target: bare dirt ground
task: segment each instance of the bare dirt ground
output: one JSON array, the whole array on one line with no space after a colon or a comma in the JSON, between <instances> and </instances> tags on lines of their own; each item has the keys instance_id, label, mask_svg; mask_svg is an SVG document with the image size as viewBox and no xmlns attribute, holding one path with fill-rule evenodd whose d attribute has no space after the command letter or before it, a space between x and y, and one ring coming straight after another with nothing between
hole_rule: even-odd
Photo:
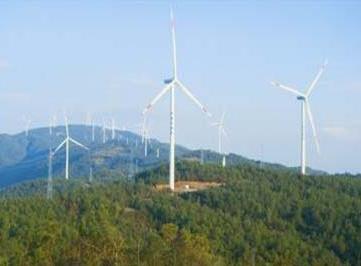
<instances>
[{"instance_id":1,"label":"bare dirt ground","mask_svg":"<svg viewBox=\"0 0 361 266\"><path fill-rule=\"evenodd\" d=\"M197 181L176 181L175 184L175 188L174 192L176 193L193 192L201 190L210 189L208 188L218 187L222 185L222 183L213 182ZM169 190L169 185L167 184L156 184L155 187L156 190L159 191Z\"/></svg>"}]
</instances>

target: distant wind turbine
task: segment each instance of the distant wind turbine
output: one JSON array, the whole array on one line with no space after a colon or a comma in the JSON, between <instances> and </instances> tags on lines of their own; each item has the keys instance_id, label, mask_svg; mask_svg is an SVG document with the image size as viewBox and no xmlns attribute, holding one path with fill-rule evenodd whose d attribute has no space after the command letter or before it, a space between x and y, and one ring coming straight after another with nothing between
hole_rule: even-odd
<instances>
[{"instance_id":1,"label":"distant wind turbine","mask_svg":"<svg viewBox=\"0 0 361 266\"><path fill-rule=\"evenodd\" d=\"M115 120L112 116L111 121L111 127L112 137L111 135L113 141L115 138L116 129Z\"/></svg>"},{"instance_id":2,"label":"distant wind turbine","mask_svg":"<svg viewBox=\"0 0 361 266\"><path fill-rule=\"evenodd\" d=\"M95 122L93 118L91 121L91 127L92 141L93 143L95 140Z\"/></svg>"},{"instance_id":3,"label":"distant wind turbine","mask_svg":"<svg viewBox=\"0 0 361 266\"><path fill-rule=\"evenodd\" d=\"M144 145L144 157L146 157L148 156L148 152L149 136L149 129L148 127L146 118L144 118L144 120L142 128L142 142Z\"/></svg>"},{"instance_id":4,"label":"distant wind turbine","mask_svg":"<svg viewBox=\"0 0 361 266\"><path fill-rule=\"evenodd\" d=\"M103 145L106 141L106 129L107 131L105 119L103 118L102 132L103 134Z\"/></svg>"},{"instance_id":5,"label":"distant wind turbine","mask_svg":"<svg viewBox=\"0 0 361 266\"><path fill-rule=\"evenodd\" d=\"M274 81L271 84L282 89L290 92L297 95L297 100L301 100L301 160L301 175L306 175L306 116L307 116L311 125L314 139L318 154L320 151L316 128L314 122L314 121L309 102L309 98L316 85L320 78L327 64L327 59L319 70L315 78L310 85L306 91L306 93L302 93L292 87L286 86Z\"/></svg>"},{"instance_id":6,"label":"distant wind turbine","mask_svg":"<svg viewBox=\"0 0 361 266\"><path fill-rule=\"evenodd\" d=\"M160 148L157 148L156 155L157 158L161 157L160 156Z\"/></svg>"},{"instance_id":7,"label":"distant wind turbine","mask_svg":"<svg viewBox=\"0 0 361 266\"><path fill-rule=\"evenodd\" d=\"M178 79L177 64L176 51L176 47L175 28L173 14L172 10L170 11L171 25L172 40L173 54L173 78L163 81L166 85L162 90L147 106L143 112L143 116L144 115L149 112L158 101L168 92L170 92L170 102L171 100L170 109L170 139L169 178L169 185L171 190L174 191L175 185L175 89L178 88L184 93L205 113L210 116L211 115L204 106L200 103L198 99L193 96L193 95L182 82Z\"/></svg>"},{"instance_id":8,"label":"distant wind turbine","mask_svg":"<svg viewBox=\"0 0 361 266\"><path fill-rule=\"evenodd\" d=\"M54 115L50 118L49 125L49 134L52 135L53 133L53 129L55 128L56 124L56 116Z\"/></svg>"},{"instance_id":9,"label":"distant wind turbine","mask_svg":"<svg viewBox=\"0 0 361 266\"><path fill-rule=\"evenodd\" d=\"M52 199L53 184L52 181L52 163L53 153L51 148L49 148L48 168L48 172L47 189L47 199Z\"/></svg>"},{"instance_id":10,"label":"distant wind turbine","mask_svg":"<svg viewBox=\"0 0 361 266\"><path fill-rule=\"evenodd\" d=\"M211 125L218 128L218 152L221 156L222 154L222 166L225 167L226 165L226 157L224 152L223 151L223 136L228 136L225 130L224 125L225 112L223 112L220 121L212 124Z\"/></svg>"},{"instance_id":11,"label":"distant wind turbine","mask_svg":"<svg viewBox=\"0 0 361 266\"><path fill-rule=\"evenodd\" d=\"M54 156L64 145L65 147L66 156L65 167L65 179L68 180L69 178L69 161L70 147L70 143L72 143L86 150L89 150L86 146L77 141L70 137L69 133L69 129L67 117L65 115L65 121L66 137L64 141L56 148L53 154Z\"/></svg>"},{"instance_id":12,"label":"distant wind turbine","mask_svg":"<svg viewBox=\"0 0 361 266\"><path fill-rule=\"evenodd\" d=\"M24 132L25 132L25 136L28 136L30 127L32 122L31 119L27 118L24 116L23 119L25 123L25 127Z\"/></svg>"},{"instance_id":13,"label":"distant wind turbine","mask_svg":"<svg viewBox=\"0 0 361 266\"><path fill-rule=\"evenodd\" d=\"M111 128L112 140L116 139L117 131L119 132L120 131L125 131L125 126L121 127L116 126L116 123L114 118L112 116L111 121ZM118 135L118 140L119 138L119 133Z\"/></svg>"}]
</instances>

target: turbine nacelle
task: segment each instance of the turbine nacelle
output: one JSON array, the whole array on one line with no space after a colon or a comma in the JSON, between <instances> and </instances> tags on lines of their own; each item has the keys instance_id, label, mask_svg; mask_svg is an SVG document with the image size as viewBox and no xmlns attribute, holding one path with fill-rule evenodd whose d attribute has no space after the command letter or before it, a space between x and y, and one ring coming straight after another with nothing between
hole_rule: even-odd
<instances>
[{"instance_id":1,"label":"turbine nacelle","mask_svg":"<svg viewBox=\"0 0 361 266\"><path fill-rule=\"evenodd\" d=\"M304 100L308 99L304 96L298 96L297 99L298 100L306 101Z\"/></svg>"},{"instance_id":2,"label":"turbine nacelle","mask_svg":"<svg viewBox=\"0 0 361 266\"><path fill-rule=\"evenodd\" d=\"M164 84L168 84L167 85L172 83L176 80L173 78L168 78L170 79L165 79L164 82Z\"/></svg>"}]
</instances>

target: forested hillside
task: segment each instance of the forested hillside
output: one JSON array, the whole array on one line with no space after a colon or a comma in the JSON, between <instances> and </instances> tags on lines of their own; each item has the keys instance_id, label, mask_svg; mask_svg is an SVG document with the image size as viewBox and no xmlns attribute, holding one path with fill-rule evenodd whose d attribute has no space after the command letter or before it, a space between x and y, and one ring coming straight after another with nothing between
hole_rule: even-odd
<instances>
[{"instance_id":1,"label":"forested hillside","mask_svg":"<svg viewBox=\"0 0 361 266\"><path fill-rule=\"evenodd\" d=\"M130 131L116 130L113 138L111 130L107 129L105 133L105 142L103 142L103 132L101 127L95 127L94 142L92 138L92 127L83 125L71 125L69 128L71 136L88 147L89 151L84 150L72 144L70 148L70 177L75 178L89 176L91 167L93 173L105 178L110 177L123 176L128 177L145 170L152 169L168 161L169 155L169 147L167 143L163 143L155 139L149 139L147 157L145 154L141 136ZM39 128L30 130L28 136L23 132L15 135L0 134L0 188L25 181L48 177L48 165L49 147L53 150L62 142L65 136L65 130L63 126L54 127L51 136L48 128ZM210 150L192 150L176 145L176 155L179 160L202 161L206 164L220 164L223 155ZM288 172L299 171L295 168L289 168L278 164L274 164L252 160L236 154L228 154L227 159L227 165L247 165ZM53 175L57 177L64 176L65 160L65 152L63 148L53 157ZM308 173L321 174L324 172L308 169Z\"/></svg>"},{"instance_id":2,"label":"forested hillside","mask_svg":"<svg viewBox=\"0 0 361 266\"><path fill-rule=\"evenodd\" d=\"M165 166L138 175L135 181L113 181L88 183L80 181L65 182L55 181L53 200L45 200L46 182L29 183L2 192L4 197L0 200L0 265L195 265L361 265L361 179L357 176L300 176L280 171L272 171L250 166L229 167L224 169L215 165L203 165L193 162L178 162L177 180L211 180L223 183L220 187L192 193L175 194L155 191L151 183L164 182L166 178ZM33 193L24 193L30 189Z\"/></svg>"}]
</instances>

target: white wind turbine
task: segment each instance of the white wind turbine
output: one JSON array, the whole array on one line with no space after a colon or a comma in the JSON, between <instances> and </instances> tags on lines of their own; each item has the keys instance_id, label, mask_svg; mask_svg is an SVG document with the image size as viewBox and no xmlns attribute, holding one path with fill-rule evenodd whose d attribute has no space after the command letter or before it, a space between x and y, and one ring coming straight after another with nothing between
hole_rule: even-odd
<instances>
[{"instance_id":1,"label":"white wind turbine","mask_svg":"<svg viewBox=\"0 0 361 266\"><path fill-rule=\"evenodd\" d=\"M91 134L92 142L96 141L95 140L95 122L93 118L92 117L91 124Z\"/></svg>"},{"instance_id":2,"label":"white wind turbine","mask_svg":"<svg viewBox=\"0 0 361 266\"><path fill-rule=\"evenodd\" d=\"M145 116L144 119L142 126L142 142L144 145L144 157L147 157L148 155L148 144L150 143L149 132L149 127L147 125L147 121Z\"/></svg>"},{"instance_id":3,"label":"white wind turbine","mask_svg":"<svg viewBox=\"0 0 361 266\"><path fill-rule=\"evenodd\" d=\"M226 165L226 157L224 152L223 151L223 136L227 137L228 136L225 130L224 125L225 112L223 112L221 118L219 122L214 123L210 124L215 127L217 127L218 131L218 153L222 155L222 166L225 167Z\"/></svg>"},{"instance_id":4,"label":"white wind turbine","mask_svg":"<svg viewBox=\"0 0 361 266\"><path fill-rule=\"evenodd\" d=\"M54 156L64 145L65 147L66 156L65 167L65 179L68 180L69 178L69 161L70 147L70 143L72 143L86 150L89 150L89 148L88 148L84 145L70 137L69 133L69 129L67 117L65 115L65 121L66 137L64 141L58 146L52 154Z\"/></svg>"},{"instance_id":5,"label":"white wind turbine","mask_svg":"<svg viewBox=\"0 0 361 266\"><path fill-rule=\"evenodd\" d=\"M125 131L125 127L123 126L124 127L119 127L117 126L114 118L112 116L111 121L111 128L112 140L116 139L116 135L118 135L118 140L119 138L119 132L121 131Z\"/></svg>"},{"instance_id":6,"label":"white wind turbine","mask_svg":"<svg viewBox=\"0 0 361 266\"><path fill-rule=\"evenodd\" d=\"M55 128L56 124L56 116L54 115L50 118L49 123L49 134L52 135L53 133L53 129Z\"/></svg>"},{"instance_id":7,"label":"white wind turbine","mask_svg":"<svg viewBox=\"0 0 361 266\"><path fill-rule=\"evenodd\" d=\"M90 137L92 142L96 141L95 140L95 126L93 117L92 113L88 112L86 112L85 122L85 126L88 128L90 128ZM85 134L85 138L88 139L88 134Z\"/></svg>"},{"instance_id":8,"label":"white wind turbine","mask_svg":"<svg viewBox=\"0 0 361 266\"><path fill-rule=\"evenodd\" d=\"M32 122L31 119L27 118L24 116L23 119L25 123L25 127L24 132L25 132L25 136L28 136L29 130Z\"/></svg>"},{"instance_id":9,"label":"white wind turbine","mask_svg":"<svg viewBox=\"0 0 361 266\"><path fill-rule=\"evenodd\" d=\"M49 148L48 166L48 172L47 189L47 199L52 199L53 184L52 183L52 162L53 152L51 148Z\"/></svg>"},{"instance_id":10,"label":"white wind turbine","mask_svg":"<svg viewBox=\"0 0 361 266\"><path fill-rule=\"evenodd\" d=\"M103 117L102 131L103 137L102 136L103 145L106 141L106 135L107 131L106 133L107 129L105 120Z\"/></svg>"},{"instance_id":11,"label":"white wind turbine","mask_svg":"<svg viewBox=\"0 0 361 266\"><path fill-rule=\"evenodd\" d=\"M313 136L318 154L320 151L316 128L314 122L314 121L309 102L309 98L316 85L320 78L327 64L327 59L319 70L315 78L311 83L306 92L307 93L302 93L295 89L288 86L283 85L277 82L271 82L271 84L275 86L288 91L296 95L297 95L297 100L301 100L301 122L302 120L301 127L301 175L306 175L306 116L307 116L311 125Z\"/></svg>"},{"instance_id":12,"label":"white wind turbine","mask_svg":"<svg viewBox=\"0 0 361 266\"><path fill-rule=\"evenodd\" d=\"M115 138L116 128L115 121L115 120L112 116L111 121L111 129L112 134L111 136L113 141Z\"/></svg>"},{"instance_id":13,"label":"white wind turbine","mask_svg":"<svg viewBox=\"0 0 361 266\"><path fill-rule=\"evenodd\" d=\"M193 96L193 95L184 85L178 78L177 66L176 47L175 28L173 14L171 9L170 15L172 27L171 28L172 38L173 56L173 78L163 81L166 85L162 90L148 105L143 112L143 116L144 115L149 112L156 103L168 92L170 92L170 151L169 178L169 182L170 188L173 192L175 185L174 186L175 179L175 89L178 88L184 93L205 113L210 116L211 115L204 106L200 103L198 99Z\"/></svg>"},{"instance_id":14,"label":"white wind turbine","mask_svg":"<svg viewBox=\"0 0 361 266\"><path fill-rule=\"evenodd\" d=\"M156 153L156 157L159 158L160 156L160 148L157 148Z\"/></svg>"}]
</instances>

